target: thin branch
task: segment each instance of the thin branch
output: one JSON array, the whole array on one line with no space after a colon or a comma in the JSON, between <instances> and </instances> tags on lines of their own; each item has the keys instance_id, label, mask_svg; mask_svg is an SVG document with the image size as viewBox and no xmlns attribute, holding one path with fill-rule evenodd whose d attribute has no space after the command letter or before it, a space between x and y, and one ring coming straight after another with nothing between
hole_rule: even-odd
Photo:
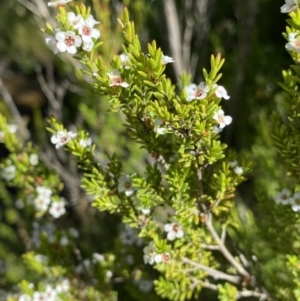
<instances>
[{"instance_id":1,"label":"thin branch","mask_svg":"<svg viewBox=\"0 0 300 301\"><path fill-rule=\"evenodd\" d=\"M240 275L242 275L248 279L250 278L250 274L246 271L240 263L236 261L236 260L226 247L224 243L215 230L212 223L212 216L211 212L208 211L206 214L206 218L205 222L208 230L219 246L220 247L220 251L224 256L237 271Z\"/></svg>"},{"instance_id":2,"label":"thin branch","mask_svg":"<svg viewBox=\"0 0 300 301\"><path fill-rule=\"evenodd\" d=\"M256 291L245 290L237 293L236 298L236 299L240 299L246 297L254 297L259 298L260 301L263 301L269 299L269 295L267 293L263 293Z\"/></svg>"},{"instance_id":3,"label":"thin branch","mask_svg":"<svg viewBox=\"0 0 300 301\"><path fill-rule=\"evenodd\" d=\"M11 95L7 88L5 86L1 78L0 79L0 94L1 94L11 113L13 117L14 121L18 127L19 132L21 133L22 137L24 140L28 139L30 135L29 132L25 126L21 115L16 105L15 104Z\"/></svg>"},{"instance_id":4,"label":"thin branch","mask_svg":"<svg viewBox=\"0 0 300 301\"><path fill-rule=\"evenodd\" d=\"M191 277L192 281L193 279L193 285L192 283L191 289L193 289L199 285L203 286L202 287L217 291L218 290L218 286L209 282L210 281L205 280L205 281L194 278L196 277Z\"/></svg>"},{"instance_id":5,"label":"thin branch","mask_svg":"<svg viewBox=\"0 0 300 301\"><path fill-rule=\"evenodd\" d=\"M182 257L182 262L186 263L198 268L198 269L202 270L208 274L210 276L216 280L221 279L221 280L225 280L235 284L239 284L241 282L241 278L238 276L227 274L225 273L206 266L199 263L193 261L185 257L183 259Z\"/></svg>"},{"instance_id":6,"label":"thin branch","mask_svg":"<svg viewBox=\"0 0 300 301\"><path fill-rule=\"evenodd\" d=\"M47 152L42 152L40 155L41 159L44 163L50 170L54 170L57 174L64 182L70 194L70 204L72 205L76 205L79 203L80 197L80 181L77 174L69 174L66 170L56 158L53 152L48 149Z\"/></svg>"},{"instance_id":7,"label":"thin branch","mask_svg":"<svg viewBox=\"0 0 300 301\"><path fill-rule=\"evenodd\" d=\"M175 61L174 65L175 73L178 80L180 78L179 77L183 70L183 65L181 53L181 39L180 28L177 11L176 6L174 0L165 0L163 1L164 5L164 8L167 26L168 30L169 44L171 49L171 53Z\"/></svg>"},{"instance_id":8,"label":"thin branch","mask_svg":"<svg viewBox=\"0 0 300 301\"><path fill-rule=\"evenodd\" d=\"M201 244L201 246L203 249L210 250L220 250L220 249L219 245L213 245Z\"/></svg>"}]
</instances>

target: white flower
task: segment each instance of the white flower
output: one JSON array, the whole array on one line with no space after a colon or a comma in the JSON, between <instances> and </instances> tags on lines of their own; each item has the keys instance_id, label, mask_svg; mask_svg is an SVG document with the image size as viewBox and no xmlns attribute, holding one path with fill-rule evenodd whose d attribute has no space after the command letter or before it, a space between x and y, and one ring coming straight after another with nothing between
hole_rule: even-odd
<instances>
[{"instance_id":1,"label":"white flower","mask_svg":"<svg viewBox=\"0 0 300 301\"><path fill-rule=\"evenodd\" d=\"M285 188L277 194L274 199L275 201L275 203L279 204L283 204L285 205L293 202L293 199L291 197L291 191Z\"/></svg>"},{"instance_id":2,"label":"white flower","mask_svg":"<svg viewBox=\"0 0 300 301\"><path fill-rule=\"evenodd\" d=\"M217 88L215 92L216 96L219 98L223 98L227 100L231 97L227 94L227 93L226 89L222 86L218 85L215 84L213 87L213 88Z\"/></svg>"},{"instance_id":3,"label":"white flower","mask_svg":"<svg viewBox=\"0 0 300 301\"><path fill-rule=\"evenodd\" d=\"M17 125L13 124L8 124L7 127L9 133L15 134L16 133L18 128Z\"/></svg>"},{"instance_id":4,"label":"white flower","mask_svg":"<svg viewBox=\"0 0 300 301\"><path fill-rule=\"evenodd\" d=\"M46 43L53 52L55 54L56 54L60 51L59 50L57 47L58 40L54 37L56 36L47 36L45 39Z\"/></svg>"},{"instance_id":5,"label":"white flower","mask_svg":"<svg viewBox=\"0 0 300 301\"><path fill-rule=\"evenodd\" d=\"M78 238L79 237L79 233L77 229L73 228L69 228L68 230L70 235L74 238Z\"/></svg>"},{"instance_id":6,"label":"white flower","mask_svg":"<svg viewBox=\"0 0 300 301\"><path fill-rule=\"evenodd\" d=\"M298 7L298 0L285 0L285 4L280 8L282 14L283 13L289 13L297 9Z\"/></svg>"},{"instance_id":7,"label":"white flower","mask_svg":"<svg viewBox=\"0 0 300 301\"><path fill-rule=\"evenodd\" d=\"M72 31L62 32L64 31L60 31L55 34L56 41L57 40L58 41L56 45L59 51L62 52L67 52L71 54L75 54L77 51L77 47L80 47L82 43L82 41L81 37L75 34L76 33Z\"/></svg>"},{"instance_id":8,"label":"white flower","mask_svg":"<svg viewBox=\"0 0 300 301\"><path fill-rule=\"evenodd\" d=\"M237 161L233 161L229 163L232 168L235 168L238 164L238 162Z\"/></svg>"},{"instance_id":9,"label":"white flower","mask_svg":"<svg viewBox=\"0 0 300 301\"><path fill-rule=\"evenodd\" d=\"M168 63L172 63L175 62L173 58L168 56L163 55L161 61L162 64L165 65Z\"/></svg>"},{"instance_id":10,"label":"white flower","mask_svg":"<svg viewBox=\"0 0 300 301\"><path fill-rule=\"evenodd\" d=\"M168 231L167 238L168 240L172 241L176 239L177 238L182 238L184 235L184 233L180 224L176 222L174 222L170 224L166 224L164 227L164 229L167 233Z\"/></svg>"},{"instance_id":11,"label":"white flower","mask_svg":"<svg viewBox=\"0 0 300 301\"><path fill-rule=\"evenodd\" d=\"M292 199L291 198L292 209L293 211L298 212L300 209L300 192L295 192Z\"/></svg>"},{"instance_id":12,"label":"white flower","mask_svg":"<svg viewBox=\"0 0 300 301\"><path fill-rule=\"evenodd\" d=\"M111 278L113 275L112 271L108 270L106 272L105 278L106 276L106 279L111 279Z\"/></svg>"},{"instance_id":13,"label":"white flower","mask_svg":"<svg viewBox=\"0 0 300 301\"><path fill-rule=\"evenodd\" d=\"M137 238L137 236L135 230L128 225L125 225L125 229L120 235L120 239L123 244L128 245L132 245L136 242Z\"/></svg>"},{"instance_id":14,"label":"white flower","mask_svg":"<svg viewBox=\"0 0 300 301\"><path fill-rule=\"evenodd\" d=\"M126 257L126 261L129 265L133 265L134 263L134 256L132 255L127 255Z\"/></svg>"},{"instance_id":15,"label":"white flower","mask_svg":"<svg viewBox=\"0 0 300 301\"><path fill-rule=\"evenodd\" d=\"M165 122L161 119L157 118L159 119L155 119L154 124L154 130L158 135L162 135L168 133L169 128L167 127L160 127L160 125L164 125Z\"/></svg>"},{"instance_id":16,"label":"white flower","mask_svg":"<svg viewBox=\"0 0 300 301\"><path fill-rule=\"evenodd\" d=\"M54 289L49 285L47 285L44 294L46 298L46 301L55 301L56 299L56 297L57 293L55 289Z\"/></svg>"},{"instance_id":17,"label":"white flower","mask_svg":"<svg viewBox=\"0 0 300 301\"><path fill-rule=\"evenodd\" d=\"M125 88L129 87L129 84L122 79L119 71L115 69L108 73L107 74L110 80L110 86L120 86Z\"/></svg>"},{"instance_id":18,"label":"white flower","mask_svg":"<svg viewBox=\"0 0 300 301\"><path fill-rule=\"evenodd\" d=\"M123 175L125 176L120 176L118 180L118 192L125 192L125 195L128 197L134 194L134 190L132 186L132 181L130 176L128 175Z\"/></svg>"},{"instance_id":19,"label":"white flower","mask_svg":"<svg viewBox=\"0 0 300 301\"><path fill-rule=\"evenodd\" d=\"M16 170L16 167L13 165L9 165L11 166L5 167L3 168L1 172L1 176L4 180L9 181L13 179L14 179Z\"/></svg>"},{"instance_id":20,"label":"white flower","mask_svg":"<svg viewBox=\"0 0 300 301\"><path fill-rule=\"evenodd\" d=\"M227 125L229 125L232 121L232 117L230 116L224 116L224 111L222 110L220 110L214 114L213 119L214 119L219 123L219 127L222 129L223 128Z\"/></svg>"},{"instance_id":21,"label":"white flower","mask_svg":"<svg viewBox=\"0 0 300 301\"><path fill-rule=\"evenodd\" d=\"M46 295L42 292L34 292L33 297L33 301L47 301Z\"/></svg>"},{"instance_id":22,"label":"white flower","mask_svg":"<svg viewBox=\"0 0 300 301\"><path fill-rule=\"evenodd\" d=\"M38 155L36 154L31 154L29 157L29 161L30 165L34 166L38 165L39 159Z\"/></svg>"},{"instance_id":23,"label":"white flower","mask_svg":"<svg viewBox=\"0 0 300 301\"><path fill-rule=\"evenodd\" d=\"M52 144L56 144L56 149L58 149L62 146L69 142L69 141L77 136L77 134L71 131L68 132L64 131L59 131L51 137L51 142Z\"/></svg>"},{"instance_id":24,"label":"white flower","mask_svg":"<svg viewBox=\"0 0 300 301\"><path fill-rule=\"evenodd\" d=\"M84 25L84 20L82 16L83 15L78 14L77 16L74 12L68 12L67 17L68 15L68 22L75 28L73 29L78 29Z\"/></svg>"},{"instance_id":25,"label":"white flower","mask_svg":"<svg viewBox=\"0 0 300 301\"><path fill-rule=\"evenodd\" d=\"M37 211L46 211L51 201L52 190L46 187L40 186L41 187L37 187L36 189L38 196L34 199L33 203Z\"/></svg>"},{"instance_id":26,"label":"white flower","mask_svg":"<svg viewBox=\"0 0 300 301\"><path fill-rule=\"evenodd\" d=\"M207 95L209 91L209 87L207 86L205 82L199 82L201 83L197 86L196 84L192 84L186 87L185 88L187 95L187 101L191 101L195 99L204 99Z\"/></svg>"},{"instance_id":27,"label":"white flower","mask_svg":"<svg viewBox=\"0 0 300 301\"><path fill-rule=\"evenodd\" d=\"M69 240L67 236L63 236L61 237L59 242L61 246L67 246L69 244Z\"/></svg>"},{"instance_id":28,"label":"white flower","mask_svg":"<svg viewBox=\"0 0 300 301\"><path fill-rule=\"evenodd\" d=\"M57 8L59 7L63 7L68 3L74 1L72 0L60 0L56 1L48 2L48 6L53 6Z\"/></svg>"},{"instance_id":29,"label":"white flower","mask_svg":"<svg viewBox=\"0 0 300 301\"><path fill-rule=\"evenodd\" d=\"M213 131L217 134L221 133L223 130L224 129L222 129L217 126L213 126Z\"/></svg>"},{"instance_id":30,"label":"white flower","mask_svg":"<svg viewBox=\"0 0 300 301\"><path fill-rule=\"evenodd\" d=\"M30 296L26 294L22 294L21 296L20 294L18 301L31 301L31 297Z\"/></svg>"},{"instance_id":31,"label":"white flower","mask_svg":"<svg viewBox=\"0 0 300 301\"><path fill-rule=\"evenodd\" d=\"M243 173L243 168L239 166L236 166L234 169L235 174L240 175Z\"/></svg>"},{"instance_id":32,"label":"white flower","mask_svg":"<svg viewBox=\"0 0 300 301\"><path fill-rule=\"evenodd\" d=\"M145 264L150 263L148 264L160 263L161 261L161 255L156 253L156 248L153 241L151 241L148 246L144 247L143 251L144 253L143 259Z\"/></svg>"},{"instance_id":33,"label":"white flower","mask_svg":"<svg viewBox=\"0 0 300 301\"><path fill-rule=\"evenodd\" d=\"M34 205L37 211L45 211L47 210L49 205L51 201L50 197L48 198L46 198L42 196L38 196L38 197L34 199Z\"/></svg>"},{"instance_id":34,"label":"white flower","mask_svg":"<svg viewBox=\"0 0 300 301\"><path fill-rule=\"evenodd\" d=\"M91 138L87 138L89 139L81 139L80 142L79 142L82 147L87 148L85 147L91 146L92 142Z\"/></svg>"},{"instance_id":35,"label":"white flower","mask_svg":"<svg viewBox=\"0 0 300 301\"><path fill-rule=\"evenodd\" d=\"M24 207L24 203L22 199L18 199L15 203L15 207L18 209L23 209Z\"/></svg>"},{"instance_id":36,"label":"white flower","mask_svg":"<svg viewBox=\"0 0 300 301\"><path fill-rule=\"evenodd\" d=\"M286 49L290 50L288 51L292 51L294 50L298 53L300 53L300 38L299 34L294 32L295 33L290 33L288 37L289 38L289 42L285 45Z\"/></svg>"},{"instance_id":37,"label":"white flower","mask_svg":"<svg viewBox=\"0 0 300 301\"><path fill-rule=\"evenodd\" d=\"M40 254L37 254L34 256L35 260L36 260L40 263L47 264L48 260L48 257L44 255Z\"/></svg>"},{"instance_id":38,"label":"white flower","mask_svg":"<svg viewBox=\"0 0 300 301\"><path fill-rule=\"evenodd\" d=\"M123 52L120 56L121 64L125 69L130 69L130 66L128 66L128 62L130 62L130 60L128 56L129 55L127 55L124 53Z\"/></svg>"},{"instance_id":39,"label":"white flower","mask_svg":"<svg viewBox=\"0 0 300 301\"><path fill-rule=\"evenodd\" d=\"M65 203L64 199L61 198L60 201L52 202L49 210L49 214L51 214L54 218L58 218L64 214L65 214L66 210L65 207Z\"/></svg>"},{"instance_id":40,"label":"white flower","mask_svg":"<svg viewBox=\"0 0 300 301\"><path fill-rule=\"evenodd\" d=\"M94 46L94 42L92 41L88 42L83 42L83 47L82 45L83 50L87 51L88 52L92 51L92 50Z\"/></svg>"},{"instance_id":41,"label":"white flower","mask_svg":"<svg viewBox=\"0 0 300 301\"><path fill-rule=\"evenodd\" d=\"M152 289L153 285L153 281L147 280L141 280L138 282L138 286L139 290L145 293L147 293Z\"/></svg>"},{"instance_id":42,"label":"white flower","mask_svg":"<svg viewBox=\"0 0 300 301\"><path fill-rule=\"evenodd\" d=\"M149 215L151 211L149 208L141 208L141 212L145 215Z\"/></svg>"},{"instance_id":43,"label":"white flower","mask_svg":"<svg viewBox=\"0 0 300 301\"><path fill-rule=\"evenodd\" d=\"M92 15L89 15L86 20L85 20L83 25L79 27L78 31L81 36L82 36L82 40L87 43L90 43L92 40L92 38L98 39L100 36L100 31L97 29L93 28L95 24L96 24L100 23L94 20Z\"/></svg>"},{"instance_id":44,"label":"white flower","mask_svg":"<svg viewBox=\"0 0 300 301\"><path fill-rule=\"evenodd\" d=\"M93 253L92 257L93 255L92 263L96 264L97 263L103 262L105 259L104 255L97 253Z\"/></svg>"},{"instance_id":45,"label":"white flower","mask_svg":"<svg viewBox=\"0 0 300 301\"><path fill-rule=\"evenodd\" d=\"M52 194L52 190L48 188L43 186L38 186L40 187L36 187L36 191L38 195L39 196L45 198L50 198Z\"/></svg>"},{"instance_id":46,"label":"white flower","mask_svg":"<svg viewBox=\"0 0 300 301\"><path fill-rule=\"evenodd\" d=\"M55 289L57 292L58 293L64 292L68 291L70 286L69 284L69 280L68 279L64 279L62 280L56 285Z\"/></svg>"}]
</instances>

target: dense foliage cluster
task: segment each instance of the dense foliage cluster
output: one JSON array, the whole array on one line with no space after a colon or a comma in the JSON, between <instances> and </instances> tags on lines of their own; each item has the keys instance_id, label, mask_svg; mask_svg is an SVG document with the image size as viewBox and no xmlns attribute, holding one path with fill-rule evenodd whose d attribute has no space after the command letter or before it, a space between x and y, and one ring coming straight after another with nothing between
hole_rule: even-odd
<instances>
[{"instance_id":1,"label":"dense foliage cluster","mask_svg":"<svg viewBox=\"0 0 300 301\"><path fill-rule=\"evenodd\" d=\"M224 86L229 87L231 67L226 67L220 52L226 52L214 28L211 32L212 51L218 50L216 55L210 55L210 66L202 68L200 55L194 55L207 32L208 21L191 17L193 9L210 11L208 1L181 1L163 0L169 37L169 56L164 53L155 40L149 43L151 31L147 31L146 16L151 16L151 3L140 0L124 1L93 0L90 6L73 0L59 0L47 3L41 0L19 1L19 9L29 9L35 16L35 23L44 28L29 48L12 40L11 45L30 53L32 46L35 59L25 64L12 52L9 57L18 68L33 70L42 93L30 105L29 114L6 82L7 74L0 72L0 90L3 100L0 104L1 179L0 184L0 299L11 301L35 301L156 300L167 299L176 301L193 300L300 300L299 263L300 186L298 182L300 159L299 109L300 11L298 0L286 0L279 10L288 16L286 33L282 34L287 41L285 47L294 63L283 74L283 80L279 85L283 92L271 92L275 88L266 82L273 71L271 61L267 61L265 70L245 68L243 59L237 68L236 91L229 94ZM238 126L241 119L234 108L245 72L256 78L250 87L258 86L256 93L245 90L245 112L255 97L272 101L272 106L263 106L252 120L253 144L241 150L240 143L233 143L233 125ZM176 8L185 12L182 17L187 26L176 24ZM202 35L192 31L197 22L204 22ZM240 55L248 55L245 41L241 38ZM34 43L40 44L48 59L33 47ZM183 35L182 50L173 44ZM251 24L245 21L244 37ZM252 11L254 0L246 8ZM0 51L8 52L0 43ZM249 129L243 132L244 137L250 133ZM220 72L224 64L224 79ZM55 66L51 52L55 55Z\"/></svg>"}]
</instances>

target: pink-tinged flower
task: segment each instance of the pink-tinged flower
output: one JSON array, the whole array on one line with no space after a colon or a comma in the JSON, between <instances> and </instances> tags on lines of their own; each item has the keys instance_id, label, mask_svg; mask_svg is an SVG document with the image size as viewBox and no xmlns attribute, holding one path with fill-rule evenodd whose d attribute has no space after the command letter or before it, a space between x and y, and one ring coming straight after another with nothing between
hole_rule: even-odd
<instances>
[{"instance_id":1,"label":"pink-tinged flower","mask_svg":"<svg viewBox=\"0 0 300 301\"><path fill-rule=\"evenodd\" d=\"M165 65L169 63L171 63L175 62L173 58L168 56L163 55L161 61L162 64Z\"/></svg>"},{"instance_id":2,"label":"pink-tinged flower","mask_svg":"<svg viewBox=\"0 0 300 301\"><path fill-rule=\"evenodd\" d=\"M174 222L170 224L166 224L164 227L164 229L167 233L168 231L167 238L168 240L172 241L176 239L177 238L182 238L184 235L184 233L180 224L176 222Z\"/></svg>"},{"instance_id":3,"label":"pink-tinged flower","mask_svg":"<svg viewBox=\"0 0 300 301\"><path fill-rule=\"evenodd\" d=\"M275 203L280 204L286 205L291 203L293 202L293 198L291 196L291 191L289 189L285 188L277 194L274 199L275 201Z\"/></svg>"},{"instance_id":4,"label":"pink-tinged flower","mask_svg":"<svg viewBox=\"0 0 300 301\"><path fill-rule=\"evenodd\" d=\"M115 69L108 73L107 74L110 80L110 86L120 86L125 88L129 87L129 84L122 79L119 71Z\"/></svg>"},{"instance_id":5,"label":"pink-tinged flower","mask_svg":"<svg viewBox=\"0 0 300 301\"><path fill-rule=\"evenodd\" d=\"M65 214L66 210L65 207L65 203L64 199L61 198L60 201L52 202L49 210L49 214L53 216L54 218L58 218L64 214Z\"/></svg>"},{"instance_id":6,"label":"pink-tinged flower","mask_svg":"<svg viewBox=\"0 0 300 301\"><path fill-rule=\"evenodd\" d=\"M191 101L195 99L204 99L207 95L209 91L209 87L207 86L205 82L199 82L201 83L197 86L196 84L192 84L186 87L185 88L187 94L187 98L186 100L190 102Z\"/></svg>"},{"instance_id":7,"label":"pink-tinged flower","mask_svg":"<svg viewBox=\"0 0 300 301\"><path fill-rule=\"evenodd\" d=\"M298 212L300 209L300 194L299 192L295 192L291 201L292 206L292 210L296 212Z\"/></svg>"},{"instance_id":8,"label":"pink-tinged flower","mask_svg":"<svg viewBox=\"0 0 300 301\"><path fill-rule=\"evenodd\" d=\"M220 110L214 114L213 119L214 119L219 123L219 127L222 129L223 128L227 125L229 125L232 121L232 117L230 116L226 116L224 115L224 111L222 110Z\"/></svg>"},{"instance_id":9,"label":"pink-tinged flower","mask_svg":"<svg viewBox=\"0 0 300 301\"><path fill-rule=\"evenodd\" d=\"M48 2L48 6L52 6L57 8L66 6L66 4L73 1L74 0L60 0L56 1Z\"/></svg>"},{"instance_id":10,"label":"pink-tinged flower","mask_svg":"<svg viewBox=\"0 0 300 301\"><path fill-rule=\"evenodd\" d=\"M51 137L51 142L52 144L56 144L56 149L58 149L62 146L69 142L69 141L77 136L77 134L71 131L68 132L64 131L59 131Z\"/></svg>"},{"instance_id":11,"label":"pink-tinged flower","mask_svg":"<svg viewBox=\"0 0 300 301\"><path fill-rule=\"evenodd\" d=\"M162 255L162 259L161 257L162 261L163 262L167 263L170 262L171 258L171 257L169 253L165 253L163 254Z\"/></svg>"},{"instance_id":12,"label":"pink-tinged flower","mask_svg":"<svg viewBox=\"0 0 300 301\"><path fill-rule=\"evenodd\" d=\"M285 45L286 49L290 51L297 51L295 52L300 53L300 38L299 34L294 32L295 33L290 33L288 37L289 38L289 42Z\"/></svg>"},{"instance_id":13,"label":"pink-tinged flower","mask_svg":"<svg viewBox=\"0 0 300 301\"><path fill-rule=\"evenodd\" d=\"M297 9L298 7L298 0L285 0L285 4L280 8L282 14L283 13L289 13Z\"/></svg>"},{"instance_id":14,"label":"pink-tinged flower","mask_svg":"<svg viewBox=\"0 0 300 301\"><path fill-rule=\"evenodd\" d=\"M90 43L92 40L92 38L98 39L100 36L100 31L97 29L93 28L95 24L96 24L100 23L94 20L92 15L89 15L87 19L85 20L83 25L79 27L78 31L81 36L82 36L82 40L87 43Z\"/></svg>"},{"instance_id":15,"label":"pink-tinged flower","mask_svg":"<svg viewBox=\"0 0 300 301\"><path fill-rule=\"evenodd\" d=\"M128 64L130 61L130 60L127 54L123 53L120 55L121 65L126 69L130 69L130 65L129 67Z\"/></svg>"},{"instance_id":16,"label":"pink-tinged flower","mask_svg":"<svg viewBox=\"0 0 300 301\"><path fill-rule=\"evenodd\" d=\"M77 47L80 47L82 43L82 41L81 37L75 34L75 32L71 31L64 32L60 31L56 33L55 37L57 41L58 41L56 45L59 51L62 52L67 52L71 54L75 54L77 51Z\"/></svg>"},{"instance_id":17,"label":"pink-tinged flower","mask_svg":"<svg viewBox=\"0 0 300 301\"><path fill-rule=\"evenodd\" d=\"M56 299L57 293L55 289L53 289L49 284L48 286L47 284L46 289L44 293L45 296L47 301L54 301L58 299Z\"/></svg>"},{"instance_id":18,"label":"pink-tinged flower","mask_svg":"<svg viewBox=\"0 0 300 301\"><path fill-rule=\"evenodd\" d=\"M223 86L217 85L216 84L212 87L215 88L217 88L215 92L215 95L219 98L223 98L227 100L230 98L230 97L227 92L225 88Z\"/></svg>"},{"instance_id":19,"label":"pink-tinged flower","mask_svg":"<svg viewBox=\"0 0 300 301\"><path fill-rule=\"evenodd\" d=\"M68 15L68 22L75 28L73 29L78 29L84 25L84 20L82 16L83 15L78 14L77 16L74 12L68 12L67 17Z\"/></svg>"},{"instance_id":20,"label":"pink-tinged flower","mask_svg":"<svg viewBox=\"0 0 300 301\"><path fill-rule=\"evenodd\" d=\"M33 297L33 301L47 301L46 295L42 292L34 292Z\"/></svg>"}]
</instances>

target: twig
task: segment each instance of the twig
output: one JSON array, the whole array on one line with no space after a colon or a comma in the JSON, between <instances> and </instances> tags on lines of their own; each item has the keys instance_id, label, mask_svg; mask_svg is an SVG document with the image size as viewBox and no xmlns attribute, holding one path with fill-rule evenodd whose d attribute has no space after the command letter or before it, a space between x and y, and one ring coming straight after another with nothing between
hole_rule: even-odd
<instances>
[{"instance_id":1,"label":"twig","mask_svg":"<svg viewBox=\"0 0 300 301\"><path fill-rule=\"evenodd\" d=\"M231 275L225 273L206 266L199 263L193 261L185 257L183 259L182 257L182 262L186 263L198 268L198 269L202 270L208 274L210 276L217 280L218 279L229 281L229 282L237 284L241 282L241 278L239 276Z\"/></svg>"},{"instance_id":2,"label":"twig","mask_svg":"<svg viewBox=\"0 0 300 301\"><path fill-rule=\"evenodd\" d=\"M174 66L176 77L178 79L183 70L183 65L181 53L181 45L180 28L177 11L176 6L174 0L165 0L163 1L164 5L164 8L167 26L168 30L169 44L171 49L171 53L175 61Z\"/></svg>"},{"instance_id":3,"label":"twig","mask_svg":"<svg viewBox=\"0 0 300 301\"><path fill-rule=\"evenodd\" d=\"M237 271L239 274L247 278L248 279L250 278L250 274L246 271L240 263L236 261L236 260L226 247L224 243L215 230L212 223L212 216L211 212L207 211L206 215L206 219L205 222L208 230L219 246L220 247L220 251L224 256Z\"/></svg>"},{"instance_id":4,"label":"twig","mask_svg":"<svg viewBox=\"0 0 300 301\"><path fill-rule=\"evenodd\" d=\"M203 249L212 250L220 250L220 249L219 245L213 245L201 244L201 246Z\"/></svg>"},{"instance_id":5,"label":"twig","mask_svg":"<svg viewBox=\"0 0 300 301\"><path fill-rule=\"evenodd\" d=\"M14 121L18 127L19 132L20 132L23 139L26 140L28 139L30 135L29 132L25 126L21 115L16 105L15 104L11 95L7 88L5 86L1 78L0 79L0 94L1 94L11 113L14 119Z\"/></svg>"},{"instance_id":6,"label":"twig","mask_svg":"<svg viewBox=\"0 0 300 301\"><path fill-rule=\"evenodd\" d=\"M192 283L191 289L193 289L199 285L200 285L205 288L209 288L209 289L217 291L218 290L218 286L209 282L210 281L204 280L206 281L196 279L195 277L191 277L192 281L193 279L193 285Z\"/></svg>"},{"instance_id":7,"label":"twig","mask_svg":"<svg viewBox=\"0 0 300 301\"><path fill-rule=\"evenodd\" d=\"M246 297L254 297L259 298L260 301L266 300L270 297L269 296L267 293L263 293L256 291L245 290L243 291L239 291L236 296L236 299L240 299Z\"/></svg>"}]
</instances>

